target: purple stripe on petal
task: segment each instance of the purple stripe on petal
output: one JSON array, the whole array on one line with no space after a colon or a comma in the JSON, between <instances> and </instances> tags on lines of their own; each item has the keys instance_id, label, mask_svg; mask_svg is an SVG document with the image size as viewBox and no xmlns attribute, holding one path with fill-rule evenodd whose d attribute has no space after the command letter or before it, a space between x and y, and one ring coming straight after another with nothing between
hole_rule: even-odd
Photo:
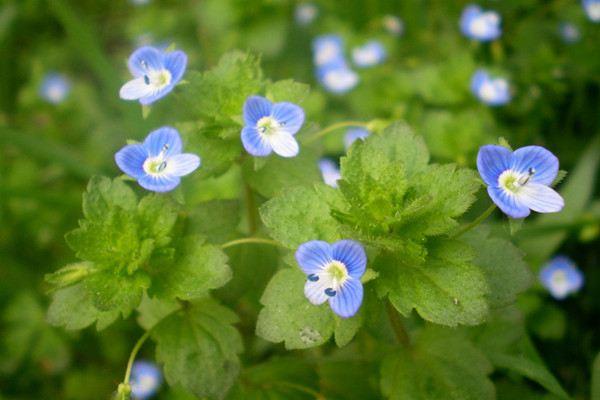
<instances>
[{"instance_id":1,"label":"purple stripe on petal","mask_svg":"<svg viewBox=\"0 0 600 400\"><path fill-rule=\"evenodd\" d=\"M317 274L328 264L332 261L332 251L331 247L327 242L314 240L302 244L298 248L295 254L295 257L301 269L308 275L313 274Z\"/></svg>"},{"instance_id":2,"label":"purple stripe on petal","mask_svg":"<svg viewBox=\"0 0 600 400\"><path fill-rule=\"evenodd\" d=\"M339 290L337 294L329 299L329 303L333 311L342 318L348 318L354 316L361 306L363 298L363 287L360 281L356 279L349 278Z\"/></svg>"}]
</instances>

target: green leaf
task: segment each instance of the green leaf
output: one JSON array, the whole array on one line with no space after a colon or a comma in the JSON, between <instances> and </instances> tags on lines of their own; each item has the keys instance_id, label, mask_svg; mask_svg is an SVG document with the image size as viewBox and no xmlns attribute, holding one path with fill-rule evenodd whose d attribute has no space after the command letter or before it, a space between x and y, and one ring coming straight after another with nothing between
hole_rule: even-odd
<instances>
[{"instance_id":1,"label":"green leaf","mask_svg":"<svg viewBox=\"0 0 600 400\"><path fill-rule=\"evenodd\" d=\"M494 387L488 376L492 371L492 367L485 355L457 331L428 325L419 333L413 347L407 348L401 348L385 357L381 367L381 390L385 397L394 400L478 400L495 399Z\"/></svg>"},{"instance_id":2,"label":"green leaf","mask_svg":"<svg viewBox=\"0 0 600 400\"><path fill-rule=\"evenodd\" d=\"M80 262L76 263L70 264L53 273L47 274L44 277L45 281L52 285L55 288L62 288L79 282L86 277L93 273L97 272L92 263L88 262Z\"/></svg>"},{"instance_id":3,"label":"green leaf","mask_svg":"<svg viewBox=\"0 0 600 400\"><path fill-rule=\"evenodd\" d=\"M337 341L340 346L349 342L361 323L353 320L361 318L357 316L340 323L327 303L317 306L311 304L304 295L305 275L297 268L285 268L276 273L269 283L260 301L264 306L259 315L256 330L257 335L269 341L277 343L284 342L286 349L300 349L318 346L324 343L336 332Z\"/></svg>"},{"instance_id":4,"label":"green leaf","mask_svg":"<svg viewBox=\"0 0 600 400\"><path fill-rule=\"evenodd\" d=\"M208 299L194 304L187 308L168 317L155 327L151 335L156 344L156 360L162 364L167 382L171 385L179 385L199 397L204 397L222 399L233 384L239 372L240 366L238 355L242 350L242 342L239 334L232 324L237 322L237 316L230 310L212 300Z\"/></svg>"},{"instance_id":5,"label":"green leaf","mask_svg":"<svg viewBox=\"0 0 600 400\"><path fill-rule=\"evenodd\" d=\"M101 311L94 306L91 295L86 289L81 283L55 291L53 298L48 310L47 319L50 324L56 326L62 326L66 329L71 330L75 330L82 329L94 323L97 323L97 329L101 330L111 324L118 318L119 314L118 310L105 311Z\"/></svg>"},{"instance_id":6,"label":"green leaf","mask_svg":"<svg viewBox=\"0 0 600 400\"><path fill-rule=\"evenodd\" d=\"M200 203L189 213L188 233L202 235L212 243L221 244L240 236L237 230L240 220L240 205L238 200L216 200Z\"/></svg>"},{"instance_id":7,"label":"green leaf","mask_svg":"<svg viewBox=\"0 0 600 400\"><path fill-rule=\"evenodd\" d=\"M144 292L150 285L150 280L147 274L143 272L138 272L133 275L124 275L116 274L110 271L101 271L90 276L83 281L83 284L90 295L94 306L101 311L119 311L125 319L140 303Z\"/></svg>"},{"instance_id":8,"label":"green leaf","mask_svg":"<svg viewBox=\"0 0 600 400\"><path fill-rule=\"evenodd\" d=\"M93 176L88 183L87 190L83 196L83 213L86 218L93 221L102 221L109 212L114 208L118 207L125 210L130 211L134 210L137 204L137 198L134 193L122 180L118 179L112 180L106 177L98 176Z\"/></svg>"},{"instance_id":9,"label":"green leaf","mask_svg":"<svg viewBox=\"0 0 600 400\"><path fill-rule=\"evenodd\" d=\"M182 307L179 302L175 300L164 300L156 298L152 298L146 295L144 295L140 304L137 309L138 315L137 320L138 324L146 330L152 329L156 324L164 319L164 318L180 308Z\"/></svg>"},{"instance_id":10,"label":"green leaf","mask_svg":"<svg viewBox=\"0 0 600 400\"><path fill-rule=\"evenodd\" d=\"M465 242L472 246L474 253L473 263L483 270L490 290L488 297L490 306L496 308L514 303L518 294L523 292L533 283L533 277L528 266L523 260L524 253L507 240L489 236L489 229L481 226L464 235Z\"/></svg>"},{"instance_id":11,"label":"green leaf","mask_svg":"<svg viewBox=\"0 0 600 400\"><path fill-rule=\"evenodd\" d=\"M457 241L447 240L440 240L429 245L430 253L423 264L416 264L399 256L385 255L375 260L375 265L382 275L377 281L381 295L387 293L394 307L405 316L409 316L413 308L425 319L432 322L449 326L478 324L484 321L488 313L488 300L489 288L483 271L473 264L473 250L466 245Z\"/></svg>"},{"instance_id":12,"label":"green leaf","mask_svg":"<svg viewBox=\"0 0 600 400\"><path fill-rule=\"evenodd\" d=\"M332 217L327 198L333 198L338 195L330 188L322 187L319 194L314 188L298 187L289 190L263 204L260 208L260 214L263 222L267 228L271 237L288 247L295 249L302 243L312 240L323 240L331 242L340 239L339 228L339 223Z\"/></svg>"},{"instance_id":13,"label":"green leaf","mask_svg":"<svg viewBox=\"0 0 600 400\"><path fill-rule=\"evenodd\" d=\"M592 367L591 390L591 400L600 400L600 353L598 353L594 359Z\"/></svg>"},{"instance_id":14,"label":"green leaf","mask_svg":"<svg viewBox=\"0 0 600 400\"><path fill-rule=\"evenodd\" d=\"M142 198L139 203L137 211L139 216L140 234L142 237L153 238L157 247L163 246L169 244L171 240L170 235L177 219L178 205L170 198L163 195L151 194Z\"/></svg>"},{"instance_id":15,"label":"green leaf","mask_svg":"<svg viewBox=\"0 0 600 400\"><path fill-rule=\"evenodd\" d=\"M309 85L297 82L291 79L274 82L266 84L266 97L273 102L289 102L299 104L306 100L310 93L310 87Z\"/></svg>"},{"instance_id":16,"label":"green leaf","mask_svg":"<svg viewBox=\"0 0 600 400\"><path fill-rule=\"evenodd\" d=\"M206 296L210 290L224 286L231 278L231 271L227 263L227 257L220 247L204 243L204 239L199 236L193 236L183 239L180 248L176 251L177 257L171 265L160 265L153 276L153 285L150 293L155 294L164 299L178 298L184 300L198 299Z\"/></svg>"}]
</instances>

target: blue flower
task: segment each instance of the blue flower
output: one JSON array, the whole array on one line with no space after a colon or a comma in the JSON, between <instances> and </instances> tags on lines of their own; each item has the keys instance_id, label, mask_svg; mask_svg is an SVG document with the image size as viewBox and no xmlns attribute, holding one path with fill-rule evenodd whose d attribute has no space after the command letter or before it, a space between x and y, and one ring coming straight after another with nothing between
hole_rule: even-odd
<instances>
[{"instance_id":1,"label":"blue flower","mask_svg":"<svg viewBox=\"0 0 600 400\"><path fill-rule=\"evenodd\" d=\"M584 281L583 274L569 258L565 256L557 256L545 265L543 269L540 271L539 278L543 286L547 288L552 296L556 299L560 300L566 298L569 294L578 292L583 285Z\"/></svg>"},{"instance_id":2,"label":"blue flower","mask_svg":"<svg viewBox=\"0 0 600 400\"><path fill-rule=\"evenodd\" d=\"M71 89L71 83L64 75L56 73L48 73L44 78L40 87L40 96L47 101L53 104L58 104L65 100L69 94Z\"/></svg>"},{"instance_id":3,"label":"blue flower","mask_svg":"<svg viewBox=\"0 0 600 400\"><path fill-rule=\"evenodd\" d=\"M600 0L582 0L582 5L589 19L593 22L600 22Z\"/></svg>"},{"instance_id":4,"label":"blue flower","mask_svg":"<svg viewBox=\"0 0 600 400\"><path fill-rule=\"evenodd\" d=\"M493 11L485 11L476 5L468 5L463 12L460 21L460 27L463 34L472 39L485 42L497 39L501 34L501 30L500 26L501 20L499 14Z\"/></svg>"},{"instance_id":5,"label":"blue flower","mask_svg":"<svg viewBox=\"0 0 600 400\"><path fill-rule=\"evenodd\" d=\"M561 37L565 43L574 43L578 42L581 37L581 33L579 29L574 23L564 22L559 25L559 33Z\"/></svg>"},{"instance_id":6,"label":"blue flower","mask_svg":"<svg viewBox=\"0 0 600 400\"><path fill-rule=\"evenodd\" d=\"M122 86L119 93L121 98L127 100L139 100L141 104L146 105L153 103L168 94L181 79L185 71L187 63L187 57L185 53L181 51L177 51L167 52L155 47L147 46L143 46L132 53L128 61L128 67L134 78Z\"/></svg>"},{"instance_id":7,"label":"blue flower","mask_svg":"<svg viewBox=\"0 0 600 400\"><path fill-rule=\"evenodd\" d=\"M336 163L329 159L324 158L319 161L318 165L322 175L323 181L328 185L332 187L336 188L338 187L337 180L341 179L341 175L340 170Z\"/></svg>"},{"instance_id":8,"label":"blue flower","mask_svg":"<svg viewBox=\"0 0 600 400\"><path fill-rule=\"evenodd\" d=\"M308 276L304 289L305 296L313 305L319 305L328 300L331 308L336 314L343 318L353 317L359 309L363 298L363 288L360 279L365 272L367 259L364 249L360 243L350 240L341 240L331 245L323 241L310 241L303 244L298 248L295 254L298 263L303 272Z\"/></svg>"},{"instance_id":9,"label":"blue flower","mask_svg":"<svg viewBox=\"0 0 600 400\"><path fill-rule=\"evenodd\" d=\"M294 104L287 102L273 103L261 96L250 96L244 104L243 113L245 125L241 132L241 138L244 148L252 155L261 157L269 155L272 151L283 157L295 157L299 151L299 146L294 136L304 123L305 116L302 108Z\"/></svg>"},{"instance_id":10,"label":"blue flower","mask_svg":"<svg viewBox=\"0 0 600 400\"><path fill-rule=\"evenodd\" d=\"M394 36L399 36L403 34L404 28L404 24L402 20L398 17L390 14L384 16L382 21L384 27L388 33Z\"/></svg>"},{"instance_id":11,"label":"blue flower","mask_svg":"<svg viewBox=\"0 0 600 400\"><path fill-rule=\"evenodd\" d=\"M317 17L318 13L318 9L314 4L310 3L301 3L296 6L295 13L295 20L298 25L304 26L308 25L313 22L313 20Z\"/></svg>"},{"instance_id":12,"label":"blue flower","mask_svg":"<svg viewBox=\"0 0 600 400\"><path fill-rule=\"evenodd\" d=\"M488 186L488 193L493 201L504 213L513 218L523 218L528 216L531 210L542 213L560 212L564 205L563 198L550 187L558 172L559 161L551 152L540 146L529 146L520 148L513 152L502 146L492 145L487 145L480 148L477 158L477 164L478 170L483 180Z\"/></svg>"},{"instance_id":13,"label":"blue flower","mask_svg":"<svg viewBox=\"0 0 600 400\"><path fill-rule=\"evenodd\" d=\"M317 71L317 77L319 81L327 91L337 94L342 94L347 92L354 88L359 83L359 75L347 66L344 60L339 61L320 68Z\"/></svg>"},{"instance_id":14,"label":"blue flower","mask_svg":"<svg viewBox=\"0 0 600 400\"><path fill-rule=\"evenodd\" d=\"M132 397L139 400L144 400L149 398L156 394L162 383L162 374L159 368L153 363L145 361L136 361L133 365L131 371L130 385Z\"/></svg>"},{"instance_id":15,"label":"blue flower","mask_svg":"<svg viewBox=\"0 0 600 400\"><path fill-rule=\"evenodd\" d=\"M476 71L471 80L471 90L475 96L479 98L482 102L491 106L498 106L503 105L509 102L511 98L509 85L507 80L503 78L493 78L485 71L480 69Z\"/></svg>"},{"instance_id":16,"label":"blue flower","mask_svg":"<svg viewBox=\"0 0 600 400\"><path fill-rule=\"evenodd\" d=\"M362 46L356 47L353 49L352 54L353 60L356 65L360 67L369 67L377 65L383 62L387 55L386 51L383 45L378 41L372 40Z\"/></svg>"},{"instance_id":17,"label":"blue flower","mask_svg":"<svg viewBox=\"0 0 600 400\"><path fill-rule=\"evenodd\" d=\"M344 137L344 145L346 150L348 150L356 140L363 140L369 136L370 134L368 130L363 128L351 128L347 130L347 131Z\"/></svg>"},{"instance_id":18,"label":"blue flower","mask_svg":"<svg viewBox=\"0 0 600 400\"><path fill-rule=\"evenodd\" d=\"M343 49L343 39L337 35L329 34L331 35L323 35L316 38L313 42L312 48L313 50L313 60L316 67L321 67L340 62L344 60Z\"/></svg>"},{"instance_id":19,"label":"blue flower","mask_svg":"<svg viewBox=\"0 0 600 400\"><path fill-rule=\"evenodd\" d=\"M181 176L188 175L199 167L201 160L196 154L182 153L182 142L177 130L170 127L162 127L148 134L143 143L127 145L115 154L115 160L120 169L126 174L137 180L142 187L148 190L158 192L164 192L172 190L179 185Z\"/></svg>"}]
</instances>

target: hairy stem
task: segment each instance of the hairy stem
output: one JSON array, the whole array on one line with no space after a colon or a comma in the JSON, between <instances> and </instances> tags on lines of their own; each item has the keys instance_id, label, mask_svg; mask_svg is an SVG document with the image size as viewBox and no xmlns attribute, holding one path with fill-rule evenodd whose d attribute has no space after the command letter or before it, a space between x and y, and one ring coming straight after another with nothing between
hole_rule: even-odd
<instances>
[{"instance_id":1,"label":"hairy stem","mask_svg":"<svg viewBox=\"0 0 600 400\"><path fill-rule=\"evenodd\" d=\"M151 333L152 328L144 333L136 343L132 350L129 358L125 375L123 383L128 384L130 379L131 371L135 358L140 349L146 340L147 340Z\"/></svg>"},{"instance_id":2,"label":"hairy stem","mask_svg":"<svg viewBox=\"0 0 600 400\"><path fill-rule=\"evenodd\" d=\"M325 128L317 132L309 137L302 142L305 144L309 144L324 136L328 133L344 127L367 127L367 123L359 121L345 121L336 123Z\"/></svg>"},{"instance_id":3,"label":"hairy stem","mask_svg":"<svg viewBox=\"0 0 600 400\"><path fill-rule=\"evenodd\" d=\"M238 245L252 243L263 244L267 244L275 246L282 246L277 242L270 239L254 237L249 237L247 238L237 239L225 243L221 245L221 248L224 249Z\"/></svg>"},{"instance_id":4,"label":"hairy stem","mask_svg":"<svg viewBox=\"0 0 600 400\"><path fill-rule=\"evenodd\" d=\"M491 215L496 208L496 204L492 204L489 208L485 210L482 214L470 223L467 224L463 227L458 230L458 231L451 235L451 238L456 238L469 231L477 226Z\"/></svg>"},{"instance_id":5,"label":"hairy stem","mask_svg":"<svg viewBox=\"0 0 600 400\"><path fill-rule=\"evenodd\" d=\"M399 343L406 347L410 347L410 339L404 327L404 325L397 311L388 299L386 303L386 307L389 320L392 327L397 338Z\"/></svg>"}]
</instances>

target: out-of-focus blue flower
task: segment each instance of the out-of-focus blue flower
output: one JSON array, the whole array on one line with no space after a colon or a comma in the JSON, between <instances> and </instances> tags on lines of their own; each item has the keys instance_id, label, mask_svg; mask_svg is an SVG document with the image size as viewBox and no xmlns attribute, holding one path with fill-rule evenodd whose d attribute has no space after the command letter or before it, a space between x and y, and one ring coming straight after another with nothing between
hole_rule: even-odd
<instances>
[{"instance_id":1,"label":"out-of-focus blue flower","mask_svg":"<svg viewBox=\"0 0 600 400\"><path fill-rule=\"evenodd\" d=\"M155 395L162 383L162 374L159 368L153 363L145 361L137 361L132 365L130 383L132 397L137 400L146 400Z\"/></svg>"},{"instance_id":2,"label":"out-of-focus blue flower","mask_svg":"<svg viewBox=\"0 0 600 400\"><path fill-rule=\"evenodd\" d=\"M312 3L302 3L297 5L294 14L295 20L298 25L305 26L311 24L318 15L318 8Z\"/></svg>"},{"instance_id":3,"label":"out-of-focus blue flower","mask_svg":"<svg viewBox=\"0 0 600 400\"><path fill-rule=\"evenodd\" d=\"M273 103L261 96L251 96L246 100L243 110L244 121L245 125L241 132L241 138L243 146L251 155L261 157L268 156L272 151L283 157L295 157L299 151L299 146L294 136L304 123L305 116L302 108L294 104L286 102Z\"/></svg>"},{"instance_id":4,"label":"out-of-focus blue flower","mask_svg":"<svg viewBox=\"0 0 600 400\"><path fill-rule=\"evenodd\" d=\"M513 152L502 146L494 145L487 145L480 148L477 158L477 164L478 170L484 182L488 185L487 190L492 200L504 213L513 218L523 218L528 216L531 210L542 213L560 212L564 205L564 199L550 186L558 174L559 161L551 152L540 146L528 146L520 148Z\"/></svg>"},{"instance_id":5,"label":"out-of-focus blue flower","mask_svg":"<svg viewBox=\"0 0 600 400\"><path fill-rule=\"evenodd\" d=\"M340 60L340 61L326 65L317 69L317 76L319 81L327 91L337 94L342 94L346 93L355 87L359 81L359 77L357 73L348 67L348 66L344 60Z\"/></svg>"},{"instance_id":6,"label":"out-of-focus blue flower","mask_svg":"<svg viewBox=\"0 0 600 400\"><path fill-rule=\"evenodd\" d=\"M167 52L155 47L147 46L143 46L132 53L128 61L128 67L134 78L121 87L120 94L121 98L127 100L139 100L141 104L146 105L153 103L168 94L181 79L185 71L187 63L187 55L182 51L177 51Z\"/></svg>"},{"instance_id":7,"label":"out-of-focus blue flower","mask_svg":"<svg viewBox=\"0 0 600 400\"><path fill-rule=\"evenodd\" d=\"M313 49L313 60L316 67L322 67L327 66L333 63L338 63L344 59L343 39L337 35L329 34L331 35L323 35L314 39L312 47Z\"/></svg>"},{"instance_id":8,"label":"out-of-focus blue flower","mask_svg":"<svg viewBox=\"0 0 600 400\"><path fill-rule=\"evenodd\" d=\"M336 188L338 187L337 180L341 179L341 175L340 170L337 164L333 161L326 158L324 158L319 161L318 165L322 175L323 181L328 185L332 187Z\"/></svg>"},{"instance_id":9,"label":"out-of-focus blue flower","mask_svg":"<svg viewBox=\"0 0 600 400\"><path fill-rule=\"evenodd\" d=\"M402 20L398 16L392 15L385 15L382 20L383 25L386 31L390 34L394 36L401 36L404 30L404 24Z\"/></svg>"},{"instance_id":10,"label":"out-of-focus blue flower","mask_svg":"<svg viewBox=\"0 0 600 400\"><path fill-rule=\"evenodd\" d=\"M182 142L177 130L171 127L162 127L150 133L142 144L131 144L124 147L115 154L115 160L120 169L129 176L137 180L142 187L148 190L158 192L164 192L172 190L179 185L181 176L188 175L199 167L201 162L200 157L194 154L186 153L182 154Z\"/></svg>"},{"instance_id":11,"label":"out-of-focus blue flower","mask_svg":"<svg viewBox=\"0 0 600 400\"><path fill-rule=\"evenodd\" d=\"M579 29L575 24L568 22L564 22L559 25L559 33L561 37L565 43L575 43L579 41L581 37L581 33Z\"/></svg>"},{"instance_id":12,"label":"out-of-focus blue flower","mask_svg":"<svg viewBox=\"0 0 600 400\"><path fill-rule=\"evenodd\" d=\"M475 96L479 98L482 102L491 106L498 106L503 105L509 102L511 98L510 89L508 82L505 78L493 78L485 71L480 69L476 71L471 80L471 90Z\"/></svg>"},{"instance_id":13,"label":"out-of-focus blue flower","mask_svg":"<svg viewBox=\"0 0 600 400\"><path fill-rule=\"evenodd\" d=\"M479 41L491 41L497 39L502 34L500 26L501 19L498 13L494 11L485 11L476 5L468 5L463 12L460 21L460 27L463 34L469 38Z\"/></svg>"},{"instance_id":14,"label":"out-of-focus blue flower","mask_svg":"<svg viewBox=\"0 0 600 400\"><path fill-rule=\"evenodd\" d=\"M582 0L582 4L585 11L588 17L591 21L596 23L600 21L600 0Z\"/></svg>"},{"instance_id":15,"label":"out-of-focus blue flower","mask_svg":"<svg viewBox=\"0 0 600 400\"><path fill-rule=\"evenodd\" d=\"M150 0L130 0L130 1L132 4L137 6L146 5L150 3Z\"/></svg>"},{"instance_id":16,"label":"out-of-focus blue flower","mask_svg":"<svg viewBox=\"0 0 600 400\"><path fill-rule=\"evenodd\" d=\"M372 40L362 46L355 47L352 52L352 57L355 64L360 67L369 67L377 65L381 63L385 60L387 53L384 46L378 41Z\"/></svg>"},{"instance_id":17,"label":"out-of-focus blue flower","mask_svg":"<svg viewBox=\"0 0 600 400\"><path fill-rule=\"evenodd\" d=\"M344 146L347 151L356 140L363 140L369 136L370 134L368 130L364 128L352 128L348 129L344 137Z\"/></svg>"},{"instance_id":18,"label":"out-of-focus blue flower","mask_svg":"<svg viewBox=\"0 0 600 400\"><path fill-rule=\"evenodd\" d=\"M556 299L561 300L565 298L570 294L578 292L584 284L584 278L582 272L576 266L572 260L565 256L557 256L547 263L540 272L539 278L543 286L547 288L551 295Z\"/></svg>"},{"instance_id":19,"label":"out-of-focus blue flower","mask_svg":"<svg viewBox=\"0 0 600 400\"><path fill-rule=\"evenodd\" d=\"M52 104L57 104L63 102L69 94L71 89L71 83L64 75L56 73L48 73L43 80L39 92L41 97Z\"/></svg>"},{"instance_id":20,"label":"out-of-focus blue flower","mask_svg":"<svg viewBox=\"0 0 600 400\"><path fill-rule=\"evenodd\" d=\"M351 240L341 240L331 245L327 242L314 240L304 243L296 250L295 257L300 267L307 276L307 280L304 289L304 294L312 304L319 305L327 301L334 312L342 318L352 317L359 310L363 297L363 288L360 279L365 272L367 260L366 254L361 244Z\"/></svg>"}]
</instances>

